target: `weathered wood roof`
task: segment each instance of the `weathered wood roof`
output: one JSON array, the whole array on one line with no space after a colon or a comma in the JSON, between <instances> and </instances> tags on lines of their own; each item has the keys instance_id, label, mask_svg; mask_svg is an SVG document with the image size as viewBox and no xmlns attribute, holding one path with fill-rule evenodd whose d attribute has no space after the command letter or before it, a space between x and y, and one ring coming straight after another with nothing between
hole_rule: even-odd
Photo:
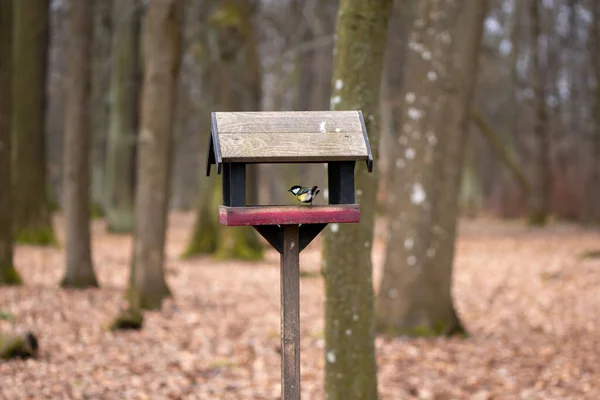
<instances>
[{"instance_id":1,"label":"weathered wood roof","mask_svg":"<svg viewBox=\"0 0 600 400\"><path fill-rule=\"evenodd\" d=\"M373 160L362 113L361 111L304 111L302 112L213 112L211 116L211 133L207 166L207 175L210 175L210 166L215 163L220 174L222 162L261 163L280 163L344 161L365 161L371 172Z\"/></svg>"}]
</instances>

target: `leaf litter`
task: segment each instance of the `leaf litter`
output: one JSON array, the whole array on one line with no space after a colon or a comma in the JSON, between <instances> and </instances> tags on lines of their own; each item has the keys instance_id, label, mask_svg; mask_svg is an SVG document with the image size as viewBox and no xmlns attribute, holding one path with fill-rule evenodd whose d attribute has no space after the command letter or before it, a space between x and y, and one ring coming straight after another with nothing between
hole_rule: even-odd
<instances>
[{"instance_id":1,"label":"leaf litter","mask_svg":"<svg viewBox=\"0 0 600 400\"><path fill-rule=\"evenodd\" d=\"M218 262L207 256L184 261L179 258L194 220L191 214L173 213L170 218L166 262L167 280L175 296L165 302L161 312L147 312L143 331L111 332L106 327L124 305L123 296L127 281L131 246L130 236L107 234L103 222L93 222L94 261L101 288L78 291L58 288L65 262L61 248L17 247L16 265L26 282L24 287L0 289L0 311L11 318L0 318L0 330L33 330L40 340L40 356L36 359L0 362L0 399L277 399L280 395L280 357L279 262L277 253L269 250L263 262ZM458 241L453 292L457 309L470 335L466 338L377 338L378 375L381 400L402 399L599 399L600 391L600 259L580 255L600 248L600 232L559 224L546 229L529 229L515 223L480 220L462 222ZM317 240L301 254L301 358L303 399L323 399L324 336L323 311L323 283L319 273L321 241ZM379 221L374 249L375 281L381 274L384 222ZM60 235L63 227L61 216L54 221Z\"/></svg>"}]
</instances>

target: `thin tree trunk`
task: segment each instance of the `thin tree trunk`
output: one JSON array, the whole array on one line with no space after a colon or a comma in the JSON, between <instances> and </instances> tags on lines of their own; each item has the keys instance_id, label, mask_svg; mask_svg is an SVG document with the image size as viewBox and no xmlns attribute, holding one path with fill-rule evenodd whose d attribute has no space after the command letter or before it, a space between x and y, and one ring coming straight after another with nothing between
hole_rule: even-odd
<instances>
[{"instance_id":1,"label":"thin tree trunk","mask_svg":"<svg viewBox=\"0 0 600 400\"><path fill-rule=\"evenodd\" d=\"M505 166L514 180L519 186L521 191L526 195L529 193L529 183L525 174L515 158L515 152L511 150L510 144L506 145L503 145L500 135L496 132L490 124L477 109L472 109L470 112L470 117L472 121L486 138L496 154L500 159L501 163Z\"/></svg>"},{"instance_id":2,"label":"thin tree trunk","mask_svg":"<svg viewBox=\"0 0 600 400\"><path fill-rule=\"evenodd\" d=\"M535 110L532 137L532 150L533 154L531 168L531 190L529 198L529 225L545 225L549 214L550 203L551 177L550 142L546 104L544 69L539 41L543 34L542 32L539 0L530 0L530 8L532 43L532 71L533 75L532 82L534 93Z\"/></svg>"},{"instance_id":3,"label":"thin tree trunk","mask_svg":"<svg viewBox=\"0 0 600 400\"><path fill-rule=\"evenodd\" d=\"M331 400L378 399L374 338L372 267L371 254L376 207L377 169L370 175L362 162L356 166L356 192L361 211L361 224L331 224L324 239L322 274L325 280L326 303L325 308L325 386L326 397ZM336 110L360 109L363 113L372 151L377 160L379 145L379 92L383 66L383 57L386 46L387 24L392 8L392 0L375 0L367 2L359 0L341 0L336 25L336 40L334 52L334 68L331 105Z\"/></svg>"},{"instance_id":4,"label":"thin tree trunk","mask_svg":"<svg viewBox=\"0 0 600 400\"><path fill-rule=\"evenodd\" d=\"M47 245L56 243L50 220L50 210L47 202L46 181L46 161L44 137L46 102L46 81L48 61L49 19L49 0L19 0L14 2L13 72L12 89L13 104L12 113L13 149L12 165L13 191L13 222L15 237L18 242L23 243Z\"/></svg>"},{"instance_id":5,"label":"thin tree trunk","mask_svg":"<svg viewBox=\"0 0 600 400\"><path fill-rule=\"evenodd\" d=\"M91 50L93 27L92 3L88 1L71 0L69 15L70 26L69 39L69 54L66 113L64 150L63 196L66 232L66 270L61 285L65 287L85 288L98 286L92 262L90 228L90 167L91 129L90 108L91 76Z\"/></svg>"},{"instance_id":6,"label":"thin tree trunk","mask_svg":"<svg viewBox=\"0 0 600 400\"><path fill-rule=\"evenodd\" d=\"M108 108L111 62L112 0L100 0L94 2L94 30L92 63L91 109L92 139L92 181L91 185L92 211L92 216L100 216L104 214L105 196L105 181L106 153L108 125L109 107Z\"/></svg>"},{"instance_id":7,"label":"thin tree trunk","mask_svg":"<svg viewBox=\"0 0 600 400\"><path fill-rule=\"evenodd\" d=\"M12 0L0 0L0 93L3 93L0 97L0 285L13 284L21 284L21 279L14 267L13 262L12 214L11 209L11 167L10 163L11 157L11 79L12 43L12 12L13 7Z\"/></svg>"},{"instance_id":8,"label":"thin tree trunk","mask_svg":"<svg viewBox=\"0 0 600 400\"><path fill-rule=\"evenodd\" d=\"M164 267L164 254L167 223L167 216L170 191L171 156L173 137L173 123L180 55L182 0L150 0L143 24L144 76L142 88L141 117L141 129L139 137L138 163L139 177L135 200L135 227L132 266L132 287L129 294L131 308L159 309L163 299L170 294L165 278Z\"/></svg>"},{"instance_id":9,"label":"thin tree trunk","mask_svg":"<svg viewBox=\"0 0 600 400\"><path fill-rule=\"evenodd\" d=\"M105 206L108 230L114 232L130 232L133 228L133 208L134 196L132 163L134 152L137 124L138 100L138 87L137 76L138 72L139 34L139 21L140 13L138 1L133 0L113 1L113 8L112 67L110 97L110 111L106 169L106 199Z\"/></svg>"},{"instance_id":10,"label":"thin tree trunk","mask_svg":"<svg viewBox=\"0 0 600 400\"><path fill-rule=\"evenodd\" d=\"M594 124L590 140L590 148L591 162L587 185L585 217L584 222L588 224L600 225L600 46L600 4L593 2L592 7L593 20L590 35L590 48L589 52L593 69L595 75L596 85L593 92L594 98Z\"/></svg>"},{"instance_id":11,"label":"thin tree trunk","mask_svg":"<svg viewBox=\"0 0 600 400\"><path fill-rule=\"evenodd\" d=\"M468 112L473 95L477 72L477 59L487 4L479 0L463 0L452 2L428 1L419 2L419 11L414 23L407 58L403 111L405 118L401 140L402 150L396 157L396 168L389 196L389 234L381 284L377 299L377 329L394 334L425 335L451 334L464 331L455 311L451 294L454 250L460 181L464 161L468 122ZM434 35L427 33L433 28Z\"/></svg>"},{"instance_id":12,"label":"thin tree trunk","mask_svg":"<svg viewBox=\"0 0 600 400\"><path fill-rule=\"evenodd\" d=\"M510 103L509 129L505 142L505 153L517 164L519 160L517 143L520 111L520 103L518 95L519 74L518 65L520 50L522 44L520 39L521 27L521 19L525 2L521 0L514 0L513 4L512 23L510 37L511 49L508 58L508 65L510 69L509 98ZM508 172L504 171L502 175L500 199L500 211L502 217L514 217L511 205L513 203L516 190L515 183L511 180ZM527 199L529 190L527 181L527 190L523 190L524 186L521 184L523 199ZM485 129L481 130L485 133Z\"/></svg>"}]
</instances>

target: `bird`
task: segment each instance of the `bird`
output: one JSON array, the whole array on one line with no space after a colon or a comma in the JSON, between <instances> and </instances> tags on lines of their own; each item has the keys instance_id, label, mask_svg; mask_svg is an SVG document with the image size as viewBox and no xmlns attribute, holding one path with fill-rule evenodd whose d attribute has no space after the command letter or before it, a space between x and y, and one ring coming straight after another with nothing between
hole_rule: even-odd
<instances>
[{"instance_id":1,"label":"bird","mask_svg":"<svg viewBox=\"0 0 600 400\"><path fill-rule=\"evenodd\" d=\"M298 207L302 204L308 204L312 207L312 202L317 195L320 191L317 185L310 188L309 187L305 187L298 185L293 185L288 191L295 195L295 196L298 201Z\"/></svg>"}]
</instances>

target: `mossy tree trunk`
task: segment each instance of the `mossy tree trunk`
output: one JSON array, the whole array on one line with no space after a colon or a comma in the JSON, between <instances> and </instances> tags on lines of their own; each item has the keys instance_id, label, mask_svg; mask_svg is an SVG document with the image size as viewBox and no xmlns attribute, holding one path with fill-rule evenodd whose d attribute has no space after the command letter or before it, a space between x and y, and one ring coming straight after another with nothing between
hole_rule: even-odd
<instances>
[{"instance_id":1,"label":"mossy tree trunk","mask_svg":"<svg viewBox=\"0 0 600 400\"><path fill-rule=\"evenodd\" d=\"M182 256L186 258L201 254L213 254L217 248L218 216L216 211L222 199L221 186L217 181L222 178L213 173L209 179L205 177L200 183L200 192L198 202L196 209L196 215L191 237L184 253Z\"/></svg>"},{"instance_id":2,"label":"mossy tree trunk","mask_svg":"<svg viewBox=\"0 0 600 400\"><path fill-rule=\"evenodd\" d=\"M91 251L90 216L90 174L91 164L90 160L91 136L90 99L91 81L91 49L93 29L93 20L92 3L88 1L72 0L70 4L69 17L70 26L69 37L69 50L65 136L63 148L64 155L63 162L64 167L63 178L63 198L66 233L65 237L66 269L61 285L65 287L84 288L98 286L92 262Z\"/></svg>"},{"instance_id":3,"label":"mossy tree trunk","mask_svg":"<svg viewBox=\"0 0 600 400\"><path fill-rule=\"evenodd\" d=\"M186 12L195 13L192 17L196 19L197 23L191 26L195 29L191 35L191 41L189 47L194 49L192 61L196 64L194 70L199 71L198 79L202 86L202 95L199 100L196 112L197 116L197 124L200 128L200 153L204 158L207 153L210 130L210 111L214 108L215 94L218 89L218 80L210 78L210 74L216 70L214 63L215 56L211 54L209 42L209 27L208 21L216 0L212 0L203 2L202 7L190 7ZM211 177L206 177L203 169L201 172L198 184L198 196L195 207L195 219L193 229L182 257L187 258L202 254L213 254L217 247L218 220L217 222L216 207L221 201L221 194L216 186L221 177L217 176L213 167Z\"/></svg>"},{"instance_id":4,"label":"mossy tree trunk","mask_svg":"<svg viewBox=\"0 0 600 400\"><path fill-rule=\"evenodd\" d=\"M164 256L170 188L171 158L173 135L173 121L180 56L182 0L150 0L143 23L144 77L142 87L141 116L141 129L139 137L138 165L139 175L135 199L135 224L132 265L131 270L132 276L129 297L131 308L159 309L163 299L170 294L165 278L164 267Z\"/></svg>"},{"instance_id":5,"label":"mossy tree trunk","mask_svg":"<svg viewBox=\"0 0 600 400\"><path fill-rule=\"evenodd\" d=\"M139 97L138 93L139 33L140 5L134 0L126 1L113 1L112 68L111 74L109 128L106 169L106 197L105 206L108 230L114 232L130 232L133 228L133 213L134 191L132 166L136 136Z\"/></svg>"},{"instance_id":6,"label":"mossy tree trunk","mask_svg":"<svg viewBox=\"0 0 600 400\"><path fill-rule=\"evenodd\" d=\"M376 308L378 329L394 334L431 335L456 333L464 331L455 311L451 294L454 250L460 181L464 159L468 122L468 114L477 76L477 59L487 4L480 0L463 0L451 2L428 1L419 2L418 13L412 25L411 40L407 57L405 86L402 94L404 120L399 152L395 156L395 169L388 199L389 233L383 272Z\"/></svg>"},{"instance_id":7,"label":"mossy tree trunk","mask_svg":"<svg viewBox=\"0 0 600 400\"><path fill-rule=\"evenodd\" d=\"M21 280L13 264L13 248L11 198L11 167L10 163L11 157L11 88L12 32L12 0L0 1L0 93L3 93L0 97L0 285L13 284L20 284Z\"/></svg>"},{"instance_id":8,"label":"mossy tree trunk","mask_svg":"<svg viewBox=\"0 0 600 400\"><path fill-rule=\"evenodd\" d=\"M540 7L540 0L529 0L530 9L532 48L532 82L535 106L531 145L532 154L531 169L531 190L529 194L528 215L529 224L541 226L546 224L550 209L551 171L550 148L550 136L548 126L548 117L546 105L546 96L544 66L542 62L542 47L540 41L543 35L541 24Z\"/></svg>"},{"instance_id":9,"label":"mossy tree trunk","mask_svg":"<svg viewBox=\"0 0 600 400\"><path fill-rule=\"evenodd\" d=\"M46 102L46 81L48 61L49 19L49 0L20 0L14 2L14 17L12 99L13 97L12 120L13 143L12 152L13 203L13 226L17 242L43 245L56 244L50 218L50 212L46 194L46 161L44 137Z\"/></svg>"},{"instance_id":10,"label":"mossy tree trunk","mask_svg":"<svg viewBox=\"0 0 600 400\"><path fill-rule=\"evenodd\" d=\"M110 61L111 57L112 7L112 0L101 0L93 2L94 12L94 26L92 60L91 109L92 139L92 181L91 185L92 213L93 217L101 216L104 212L105 197L105 183L106 153L109 109L109 92L111 69Z\"/></svg>"},{"instance_id":11,"label":"mossy tree trunk","mask_svg":"<svg viewBox=\"0 0 600 400\"><path fill-rule=\"evenodd\" d=\"M214 100L211 111L255 111L260 109L261 97L261 73L257 39L253 21L252 6L248 0L228 0L211 4L205 11L208 18L209 29L206 33L206 42L213 45L207 47L209 66L215 74L210 85L210 95ZM218 212L215 205L211 206L212 193L217 189L212 185L201 185L202 193L196 208L196 223L184 256L192 256L214 247L208 239L211 235L216 237L215 254L222 259L230 258L255 260L263 258L263 250L257 235L251 227L234 228L217 225L210 222L204 225L202 221L212 221L204 217ZM247 174L247 203L257 204L258 171L255 166L249 166Z\"/></svg>"},{"instance_id":12,"label":"mossy tree trunk","mask_svg":"<svg viewBox=\"0 0 600 400\"><path fill-rule=\"evenodd\" d=\"M325 280L326 303L325 308L325 387L326 397L333 400L374 399L378 398L377 387L373 309L372 262L371 255L376 207L377 169L370 175L363 163L358 163L355 171L357 199L361 209L361 224L333 224L329 226L324 239L322 274ZM331 105L334 110L361 109L364 115L372 151L377 160L379 141L379 92L383 66L383 57L386 46L387 24L392 8L392 0L341 0L336 25L336 41L334 49L334 68Z\"/></svg>"}]
</instances>

